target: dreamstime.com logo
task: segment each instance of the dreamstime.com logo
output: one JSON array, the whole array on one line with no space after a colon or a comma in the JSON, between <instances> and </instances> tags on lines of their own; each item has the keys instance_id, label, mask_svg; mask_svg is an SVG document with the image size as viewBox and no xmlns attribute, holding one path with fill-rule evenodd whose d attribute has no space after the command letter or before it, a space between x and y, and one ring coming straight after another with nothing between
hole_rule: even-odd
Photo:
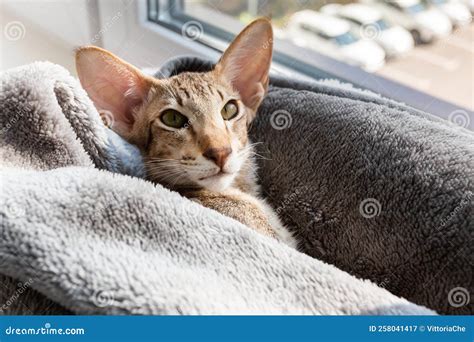
<instances>
[{"instance_id":1,"label":"dreamstime.com logo","mask_svg":"<svg viewBox=\"0 0 474 342\"><path fill-rule=\"evenodd\" d=\"M274 112L273 112L270 117L270 123L273 128L277 130L283 130L287 128L291 127L293 121L292 116L288 111L284 110L278 110Z\"/></svg>"},{"instance_id":2,"label":"dreamstime.com logo","mask_svg":"<svg viewBox=\"0 0 474 342\"><path fill-rule=\"evenodd\" d=\"M175 137L178 138L182 138L187 131L187 129L191 127L196 121L201 115L202 117L202 112L197 112L188 118L188 120L183 127L173 132Z\"/></svg>"},{"instance_id":3,"label":"dreamstime.com logo","mask_svg":"<svg viewBox=\"0 0 474 342\"><path fill-rule=\"evenodd\" d=\"M298 315L299 314L308 314L309 307L315 305L319 302L318 298L315 294L319 292L318 285L319 284L307 282L298 284L296 288L289 288L284 285L275 288L271 291L268 308L273 310L275 313L292 314Z\"/></svg>"},{"instance_id":4,"label":"dreamstime.com logo","mask_svg":"<svg viewBox=\"0 0 474 342\"><path fill-rule=\"evenodd\" d=\"M456 287L452 289L451 289L449 293L448 294L448 301L451 306L457 308L462 307L469 304L470 302L470 295L469 291L465 288L461 287Z\"/></svg>"},{"instance_id":5,"label":"dreamstime.com logo","mask_svg":"<svg viewBox=\"0 0 474 342\"><path fill-rule=\"evenodd\" d=\"M452 210L448 216L441 220L441 222L437 229L438 230L445 227L449 222L453 220L453 218L457 216L459 212L463 210L468 204L470 204L474 193L470 192L468 194L464 196L460 203Z\"/></svg>"},{"instance_id":6,"label":"dreamstime.com logo","mask_svg":"<svg viewBox=\"0 0 474 342\"><path fill-rule=\"evenodd\" d=\"M104 24L101 30L100 30L96 33L91 41L91 44L94 44L98 42L101 38L114 24L118 19L122 17L122 13L119 11L109 20Z\"/></svg>"},{"instance_id":7,"label":"dreamstime.com logo","mask_svg":"<svg viewBox=\"0 0 474 342\"><path fill-rule=\"evenodd\" d=\"M7 40L12 41L16 41L20 40L24 38L26 34L26 29L23 23L19 21L11 21L6 24L4 28L4 35Z\"/></svg>"},{"instance_id":8,"label":"dreamstime.com logo","mask_svg":"<svg viewBox=\"0 0 474 342\"><path fill-rule=\"evenodd\" d=\"M92 302L98 307L106 307L111 306L114 302L114 297L112 293L108 291L104 291L100 290L93 293Z\"/></svg>"},{"instance_id":9,"label":"dreamstime.com logo","mask_svg":"<svg viewBox=\"0 0 474 342\"><path fill-rule=\"evenodd\" d=\"M359 206L359 211L361 215L365 218L373 218L377 216L381 213L382 208L381 204L377 199L373 198L367 198L362 201Z\"/></svg>"},{"instance_id":10,"label":"dreamstime.com logo","mask_svg":"<svg viewBox=\"0 0 474 342\"><path fill-rule=\"evenodd\" d=\"M14 113L12 114L14 115L9 115L7 121L1 129L0 127L0 134L4 134L17 124L21 118L31 111L27 104L24 108L16 108Z\"/></svg>"},{"instance_id":11,"label":"dreamstime.com logo","mask_svg":"<svg viewBox=\"0 0 474 342\"><path fill-rule=\"evenodd\" d=\"M85 335L85 328L53 328L50 323L45 323L44 327L34 328L17 328L10 326L5 329L5 334L8 335Z\"/></svg>"},{"instance_id":12,"label":"dreamstime.com logo","mask_svg":"<svg viewBox=\"0 0 474 342\"><path fill-rule=\"evenodd\" d=\"M190 40L194 41L200 39L204 31L203 28L202 24L196 21L188 21L182 26L181 33L184 38Z\"/></svg>"},{"instance_id":13,"label":"dreamstime.com logo","mask_svg":"<svg viewBox=\"0 0 474 342\"><path fill-rule=\"evenodd\" d=\"M22 207L17 203L10 199L8 199L2 203L6 217L13 220L21 218L25 216L25 211L23 207Z\"/></svg>"},{"instance_id":14,"label":"dreamstime.com logo","mask_svg":"<svg viewBox=\"0 0 474 342\"><path fill-rule=\"evenodd\" d=\"M360 29L360 35L363 39L370 40L374 40L378 38L380 34L380 27L377 25L372 23L370 24L366 24L361 26Z\"/></svg>"},{"instance_id":15,"label":"dreamstime.com logo","mask_svg":"<svg viewBox=\"0 0 474 342\"><path fill-rule=\"evenodd\" d=\"M470 124L470 120L471 120L470 116L468 112L464 110L459 109L450 113L449 117L449 121L460 126L464 128L467 128Z\"/></svg>"},{"instance_id":16,"label":"dreamstime.com logo","mask_svg":"<svg viewBox=\"0 0 474 342\"><path fill-rule=\"evenodd\" d=\"M29 278L25 283L21 283L21 282L17 284L17 288L13 294L6 300L0 308L0 314L6 312L9 307L19 299L21 295L27 291L27 290L33 283L34 282L32 278Z\"/></svg>"}]
</instances>

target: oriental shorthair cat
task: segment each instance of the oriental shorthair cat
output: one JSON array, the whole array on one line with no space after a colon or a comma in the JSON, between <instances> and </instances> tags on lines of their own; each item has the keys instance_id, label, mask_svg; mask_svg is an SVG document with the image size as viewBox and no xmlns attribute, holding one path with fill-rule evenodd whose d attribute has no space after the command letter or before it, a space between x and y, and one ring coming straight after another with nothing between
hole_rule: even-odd
<instances>
[{"instance_id":1,"label":"oriental shorthair cat","mask_svg":"<svg viewBox=\"0 0 474 342\"><path fill-rule=\"evenodd\" d=\"M158 79L145 75L138 69L109 52L97 47L90 46L79 48L76 53L76 65L80 81L100 113L106 113L113 118L111 128L126 140L139 147L144 159L147 178L240 222L266 235L270 236L296 248L296 240L281 222L276 213L260 196L260 190L257 183L254 145L248 139L248 129L267 91L272 53L273 32L270 22L264 19L257 19L245 28L233 41L212 70L207 72L184 72L166 79Z\"/></svg>"}]
</instances>

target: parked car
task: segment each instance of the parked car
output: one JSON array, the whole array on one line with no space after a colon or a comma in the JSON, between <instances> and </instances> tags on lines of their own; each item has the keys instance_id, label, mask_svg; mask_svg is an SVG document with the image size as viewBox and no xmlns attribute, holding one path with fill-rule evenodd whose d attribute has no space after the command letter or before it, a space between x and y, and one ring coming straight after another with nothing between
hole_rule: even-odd
<instances>
[{"instance_id":1,"label":"parked car","mask_svg":"<svg viewBox=\"0 0 474 342\"><path fill-rule=\"evenodd\" d=\"M451 33L452 29L452 25L448 17L436 8L427 6L419 0L361 0L365 3L369 4L379 10L385 19L391 23L400 25L412 33L413 37L417 43L427 43L439 38L445 37Z\"/></svg>"},{"instance_id":2,"label":"parked car","mask_svg":"<svg viewBox=\"0 0 474 342\"><path fill-rule=\"evenodd\" d=\"M385 59L385 53L383 49L374 42L369 40L361 40L351 32L351 28L348 22L340 19L310 10L305 10L296 13L290 18L287 29L287 35L296 45L311 49L334 58L363 68L368 71L374 71L384 65Z\"/></svg>"},{"instance_id":3,"label":"parked car","mask_svg":"<svg viewBox=\"0 0 474 342\"><path fill-rule=\"evenodd\" d=\"M467 8L468 7L471 13L474 14L474 0L460 0L460 2L464 4Z\"/></svg>"},{"instance_id":4,"label":"parked car","mask_svg":"<svg viewBox=\"0 0 474 342\"><path fill-rule=\"evenodd\" d=\"M437 8L441 11L448 16L454 26L463 26L468 24L472 21L471 13L468 7L462 3L458 1L454 0L425 0L426 3L433 6Z\"/></svg>"},{"instance_id":5,"label":"parked car","mask_svg":"<svg viewBox=\"0 0 474 342\"><path fill-rule=\"evenodd\" d=\"M392 25L386 21L378 10L366 5L353 3L348 5L330 4L324 6L319 10L323 13L335 16L339 18L347 20L351 25L354 31L358 33L363 38L372 39L381 46L389 57L393 57L405 53L414 47L414 41L412 35L405 29L398 25Z\"/></svg>"}]
</instances>

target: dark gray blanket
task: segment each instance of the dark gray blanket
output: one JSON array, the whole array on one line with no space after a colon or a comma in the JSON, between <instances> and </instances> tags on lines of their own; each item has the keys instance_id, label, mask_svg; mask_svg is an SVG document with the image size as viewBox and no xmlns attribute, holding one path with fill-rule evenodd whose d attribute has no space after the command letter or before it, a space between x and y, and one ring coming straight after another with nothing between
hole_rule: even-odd
<instances>
[{"instance_id":1,"label":"dark gray blanket","mask_svg":"<svg viewBox=\"0 0 474 342\"><path fill-rule=\"evenodd\" d=\"M268 159L261 159L260 178L266 195L288 225L301 238L301 249L307 254L330 263L359 277L370 279L395 294L443 313L462 314L474 314L470 298L474 292L473 264L474 260L474 133L459 126L391 100L335 82L306 82L273 75L269 94L261 107L252 131L253 142L264 142L258 146L259 152ZM210 68L211 63L195 58L182 58L168 62L156 76L166 77L188 69L204 71Z\"/></svg>"},{"instance_id":2,"label":"dark gray blanket","mask_svg":"<svg viewBox=\"0 0 474 342\"><path fill-rule=\"evenodd\" d=\"M3 131L0 151L6 163L1 170L6 189L2 194L0 249L0 273L16 279L75 313L295 313L330 314L414 314L430 312L396 297L401 297L444 313L472 313L472 307L467 299L472 291L472 264L474 138L471 132L375 95L331 82L316 83L293 82L275 77L252 130L253 141L262 143L260 173L265 195L301 241L301 250L361 278L370 279L379 286L359 280L331 266L292 250L225 217L142 180L95 170L93 166L116 172L141 176L136 152L101 126L97 113L76 83L55 66L37 64L2 75L1 114ZM161 69L161 76L177 70L205 70L211 64L191 59L179 59Z\"/></svg>"},{"instance_id":3,"label":"dark gray blanket","mask_svg":"<svg viewBox=\"0 0 474 342\"><path fill-rule=\"evenodd\" d=\"M333 266L314 259L216 212L142 179L141 159L137 150L104 127L96 110L76 79L69 76L61 67L47 63L36 63L1 74L0 117L2 128L0 143L2 190L0 194L0 285L1 314L50 314L65 313L88 314L430 314L434 312L394 295L373 283L358 279Z\"/></svg>"}]
</instances>

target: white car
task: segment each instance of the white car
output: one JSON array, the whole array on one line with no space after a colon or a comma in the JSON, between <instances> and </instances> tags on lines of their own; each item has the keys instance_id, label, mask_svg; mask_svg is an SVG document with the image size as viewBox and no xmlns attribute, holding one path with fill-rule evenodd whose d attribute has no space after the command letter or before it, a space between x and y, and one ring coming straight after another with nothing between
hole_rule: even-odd
<instances>
[{"instance_id":1,"label":"white car","mask_svg":"<svg viewBox=\"0 0 474 342\"><path fill-rule=\"evenodd\" d=\"M462 26L466 25L470 23L472 19L470 11L468 7L460 2L453 0L425 0L428 4L434 6L448 16L452 23L456 26Z\"/></svg>"},{"instance_id":2,"label":"white car","mask_svg":"<svg viewBox=\"0 0 474 342\"><path fill-rule=\"evenodd\" d=\"M386 51L387 56L392 57L406 53L414 47L414 40L410 32L398 25L391 25L384 19L379 11L369 6L355 3L346 5L334 4L325 5L319 10L323 13L328 14L347 20L351 25L354 31L358 33L363 39L372 39L382 47Z\"/></svg>"},{"instance_id":3,"label":"white car","mask_svg":"<svg viewBox=\"0 0 474 342\"><path fill-rule=\"evenodd\" d=\"M474 14L474 0L460 0L460 2L464 4L467 8L468 7L471 13Z\"/></svg>"},{"instance_id":4,"label":"white car","mask_svg":"<svg viewBox=\"0 0 474 342\"><path fill-rule=\"evenodd\" d=\"M452 26L451 22L447 16L437 9L432 7L427 6L418 0L361 0L369 4L379 10L387 21L393 24L398 24L411 32L416 42L428 43L438 38L444 37L450 34L452 30Z\"/></svg>"},{"instance_id":5,"label":"white car","mask_svg":"<svg viewBox=\"0 0 474 342\"><path fill-rule=\"evenodd\" d=\"M384 65L385 59L385 51L373 41L365 40L361 40L351 32L351 27L346 21L310 10L305 10L293 14L288 23L287 30L287 37L296 45L306 48L312 49L330 57L361 67L368 71L374 71Z\"/></svg>"}]
</instances>

